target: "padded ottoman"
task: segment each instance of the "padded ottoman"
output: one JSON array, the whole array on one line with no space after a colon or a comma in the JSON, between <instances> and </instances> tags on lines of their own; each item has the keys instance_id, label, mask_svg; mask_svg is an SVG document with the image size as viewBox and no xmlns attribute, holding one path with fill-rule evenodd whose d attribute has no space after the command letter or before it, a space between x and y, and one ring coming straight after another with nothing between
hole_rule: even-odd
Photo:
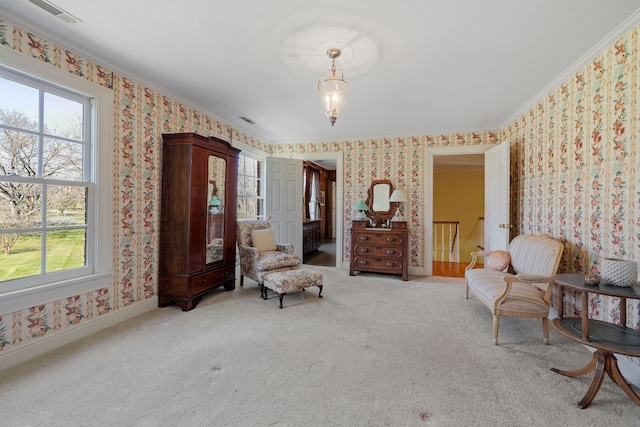
<instances>
[{"instance_id":1,"label":"padded ottoman","mask_svg":"<svg viewBox=\"0 0 640 427\"><path fill-rule=\"evenodd\" d=\"M283 309L282 299L288 292L300 290L304 291L306 287L315 286L319 287L319 298L322 298L323 280L322 274L308 270L296 269L294 270L282 271L267 274L264 278L261 288L261 296L265 301L267 298L267 288L272 290L279 295L280 309Z\"/></svg>"}]
</instances>

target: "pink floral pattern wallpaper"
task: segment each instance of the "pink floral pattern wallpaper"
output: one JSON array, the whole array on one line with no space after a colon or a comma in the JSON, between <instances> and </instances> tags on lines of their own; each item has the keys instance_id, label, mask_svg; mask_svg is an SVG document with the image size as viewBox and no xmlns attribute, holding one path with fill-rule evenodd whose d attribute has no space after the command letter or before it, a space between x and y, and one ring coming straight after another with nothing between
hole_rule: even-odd
<instances>
[{"instance_id":1,"label":"pink floral pattern wallpaper","mask_svg":"<svg viewBox=\"0 0 640 427\"><path fill-rule=\"evenodd\" d=\"M611 256L640 261L640 160L638 156L639 43L637 26L504 129L494 132L279 145L269 145L119 74L0 18L0 49L11 49L114 91L114 262L115 278L109 287L55 301L44 301L39 305L11 313L0 313L0 351L10 351L23 345L153 297L157 289L158 205L162 133L191 131L253 146L275 156L286 157L312 152L343 152L344 230L349 230L353 204L364 197L371 179L390 179L395 186L403 188L409 200L404 207L410 230L410 266L422 267L425 249L423 188L426 179L423 166L427 148L457 145L496 144L508 139L512 147L512 205L514 233L547 233L565 242L565 251L560 268L562 272L583 272L587 266L596 273L601 258ZM589 309L595 318L619 319L614 298L591 298ZM640 310L636 302L628 301L629 326L640 329ZM580 300L569 294L565 299L565 313L579 312ZM347 261L350 243L347 238L343 250Z\"/></svg>"},{"instance_id":2,"label":"pink floral pattern wallpaper","mask_svg":"<svg viewBox=\"0 0 640 427\"><path fill-rule=\"evenodd\" d=\"M640 197L639 118L638 101L640 97L638 69L640 62L639 26L636 26L569 79L561 84L526 113L501 132L500 139L512 141L512 192L514 223L518 225L517 233L550 234L566 243L560 269L564 272L584 273L586 269L597 274L602 258L609 257L640 261ZM592 297L588 308L592 317L598 319L620 321L617 298ZM637 301L627 300L628 327L640 329L640 309ZM580 300L571 295L565 298L565 313L580 312Z\"/></svg>"},{"instance_id":3,"label":"pink floral pattern wallpaper","mask_svg":"<svg viewBox=\"0 0 640 427\"><path fill-rule=\"evenodd\" d=\"M271 151L269 145L157 92L50 42L5 20L0 17L0 48L13 50L114 91L114 145L113 215L114 219L114 281L110 286L80 295L73 295L59 301L44 301L38 305L27 309L0 315L0 352L8 352L39 338L57 333L87 321L155 296L157 289L157 266L158 214L162 133L194 132L231 141L239 141L267 152Z\"/></svg>"}]
</instances>

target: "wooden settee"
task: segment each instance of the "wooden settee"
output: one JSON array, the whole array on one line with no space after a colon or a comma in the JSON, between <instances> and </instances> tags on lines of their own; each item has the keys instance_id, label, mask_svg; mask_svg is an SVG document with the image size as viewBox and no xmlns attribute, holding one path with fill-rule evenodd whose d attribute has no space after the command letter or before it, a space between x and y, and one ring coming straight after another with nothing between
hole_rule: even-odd
<instances>
[{"instance_id":1,"label":"wooden settee","mask_svg":"<svg viewBox=\"0 0 640 427\"><path fill-rule=\"evenodd\" d=\"M465 272L465 290L467 300L469 296L469 290L492 311L494 344L498 345L499 317L503 315L542 319L544 343L549 345L549 306L553 285L552 276L556 273L563 250L563 244L549 236L521 235L512 239L507 251L481 251L472 253L472 260ZM479 257L484 257L485 268L474 268Z\"/></svg>"}]
</instances>

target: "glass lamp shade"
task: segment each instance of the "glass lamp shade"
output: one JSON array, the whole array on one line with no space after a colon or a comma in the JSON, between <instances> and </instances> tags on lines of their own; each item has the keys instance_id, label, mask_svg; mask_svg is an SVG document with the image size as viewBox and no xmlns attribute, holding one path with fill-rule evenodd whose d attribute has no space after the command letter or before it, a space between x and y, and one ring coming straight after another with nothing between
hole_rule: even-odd
<instances>
[{"instance_id":1,"label":"glass lamp shade","mask_svg":"<svg viewBox=\"0 0 640 427\"><path fill-rule=\"evenodd\" d=\"M357 212L355 218L357 220L364 220L367 218L365 214L364 215L364 211L368 211L369 209L365 202L363 200L359 200L361 201L358 201L354 207L354 208Z\"/></svg>"},{"instance_id":2,"label":"glass lamp shade","mask_svg":"<svg viewBox=\"0 0 640 427\"><path fill-rule=\"evenodd\" d=\"M335 70L332 70L330 76L318 83L318 89L321 93L321 102L324 109L325 113L330 120L332 126L333 126L337 118L341 113L344 108L346 101L346 94L350 85L341 77L337 78Z\"/></svg>"},{"instance_id":3,"label":"glass lamp shade","mask_svg":"<svg viewBox=\"0 0 640 427\"><path fill-rule=\"evenodd\" d=\"M209 201L208 203L211 208L210 209L210 213L220 213L220 207L222 206L222 202L221 201L218 197L214 195Z\"/></svg>"}]
</instances>

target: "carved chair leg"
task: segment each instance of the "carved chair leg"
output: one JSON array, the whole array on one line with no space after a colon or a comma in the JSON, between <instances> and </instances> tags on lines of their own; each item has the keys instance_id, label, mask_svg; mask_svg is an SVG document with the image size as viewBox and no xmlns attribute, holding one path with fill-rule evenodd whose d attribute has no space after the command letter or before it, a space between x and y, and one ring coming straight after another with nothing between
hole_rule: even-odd
<instances>
[{"instance_id":1,"label":"carved chair leg","mask_svg":"<svg viewBox=\"0 0 640 427\"><path fill-rule=\"evenodd\" d=\"M499 321L499 317L498 315L494 315L493 318L493 331L494 341L494 345L498 346L498 339Z\"/></svg>"},{"instance_id":2,"label":"carved chair leg","mask_svg":"<svg viewBox=\"0 0 640 427\"><path fill-rule=\"evenodd\" d=\"M468 299L469 297L469 288L468 283L465 279L465 299Z\"/></svg>"},{"instance_id":3,"label":"carved chair leg","mask_svg":"<svg viewBox=\"0 0 640 427\"><path fill-rule=\"evenodd\" d=\"M261 295L260 295L263 300L267 300L267 290L262 283L261 285L260 283L260 287Z\"/></svg>"},{"instance_id":4,"label":"carved chair leg","mask_svg":"<svg viewBox=\"0 0 640 427\"><path fill-rule=\"evenodd\" d=\"M543 336L543 340L545 345L549 345L550 344L549 337L549 321L548 317L543 317L542 320Z\"/></svg>"},{"instance_id":5,"label":"carved chair leg","mask_svg":"<svg viewBox=\"0 0 640 427\"><path fill-rule=\"evenodd\" d=\"M240 278L240 286L243 286L243 281L244 277L241 273Z\"/></svg>"},{"instance_id":6,"label":"carved chair leg","mask_svg":"<svg viewBox=\"0 0 640 427\"><path fill-rule=\"evenodd\" d=\"M285 294L286 296L286 293L281 293L283 294L279 294L279 301L280 305L279 308L282 309L283 307L283 299Z\"/></svg>"},{"instance_id":7,"label":"carved chair leg","mask_svg":"<svg viewBox=\"0 0 640 427\"><path fill-rule=\"evenodd\" d=\"M322 295L323 285L318 285L319 291L319 298L322 298Z\"/></svg>"}]
</instances>

